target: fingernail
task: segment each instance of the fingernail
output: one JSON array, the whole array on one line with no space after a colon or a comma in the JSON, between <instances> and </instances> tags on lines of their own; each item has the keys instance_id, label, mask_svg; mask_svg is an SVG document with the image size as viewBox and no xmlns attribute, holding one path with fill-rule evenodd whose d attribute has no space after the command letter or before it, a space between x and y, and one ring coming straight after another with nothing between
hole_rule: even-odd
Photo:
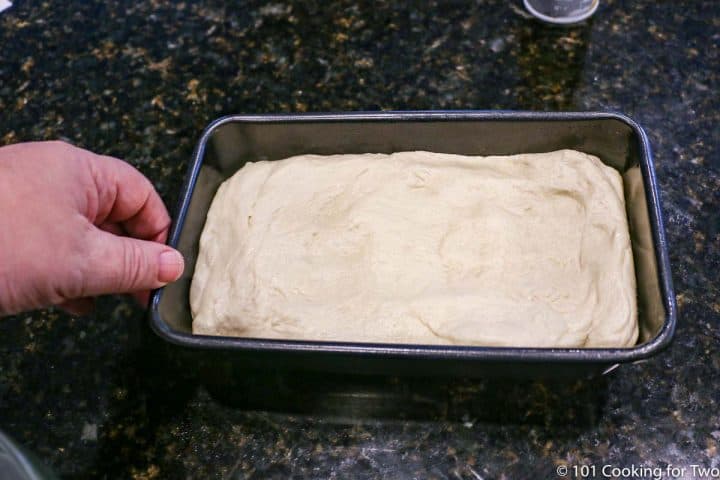
<instances>
[{"instance_id":1,"label":"fingernail","mask_svg":"<svg viewBox=\"0 0 720 480\"><path fill-rule=\"evenodd\" d=\"M181 254L175 250L168 249L162 252L159 257L158 282L167 283L177 280L183 272L184 266L184 260Z\"/></svg>"}]
</instances>

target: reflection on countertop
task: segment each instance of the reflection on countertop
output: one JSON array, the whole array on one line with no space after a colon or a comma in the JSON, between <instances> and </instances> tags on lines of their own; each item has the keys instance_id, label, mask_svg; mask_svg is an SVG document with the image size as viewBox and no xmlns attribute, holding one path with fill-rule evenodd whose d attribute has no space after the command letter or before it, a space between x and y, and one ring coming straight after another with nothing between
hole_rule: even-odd
<instances>
[{"instance_id":1,"label":"reflection on countertop","mask_svg":"<svg viewBox=\"0 0 720 480\"><path fill-rule=\"evenodd\" d=\"M647 129L654 149L681 321L672 348L647 362L623 367L604 380L567 384L429 380L248 373L245 380L211 398L198 375L164 350L145 326L142 309L121 298L102 298L94 315L75 319L53 309L0 320L0 427L69 478L285 478L291 476L318 478L555 478L557 465L663 466L667 464L716 466L720 444L720 169L720 33L720 7L712 0L678 3L647 0L605 0L591 21L575 27L552 27L529 18L519 1L483 0L475 2L252 2L72 1L62 2L19 2L0 15L0 105L3 114L2 143L57 138L128 160L150 177L168 204L173 206L196 139L208 121L227 113L417 109L615 110L629 114Z\"/></svg>"}]
</instances>

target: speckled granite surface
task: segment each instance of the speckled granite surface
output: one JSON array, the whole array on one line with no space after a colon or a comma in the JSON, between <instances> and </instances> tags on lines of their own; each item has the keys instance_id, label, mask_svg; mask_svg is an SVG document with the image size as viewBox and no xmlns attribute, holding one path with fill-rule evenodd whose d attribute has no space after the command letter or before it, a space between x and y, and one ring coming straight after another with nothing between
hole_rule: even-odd
<instances>
[{"instance_id":1,"label":"speckled granite surface","mask_svg":"<svg viewBox=\"0 0 720 480\"><path fill-rule=\"evenodd\" d=\"M646 128L655 149L681 322L671 349L648 362L624 367L602 383L568 385L402 381L381 378L335 382L332 377L248 378L247 394L233 407L213 400L195 376L147 348L142 310L121 298L101 299L96 314L76 319L56 311L35 312L0 320L0 426L67 478L440 478L467 479L556 478L556 466L587 464L617 466L720 466L720 7L713 0L677 2L603 0L592 22L573 28L550 28L526 17L518 1L437 2L239 2L91 1L37 2L20 0L0 17L0 136L3 144L27 140L59 138L130 161L151 178L167 202L173 204L194 143L205 124L225 113L396 109L485 108L553 110L619 110L632 116Z\"/></svg>"}]
</instances>

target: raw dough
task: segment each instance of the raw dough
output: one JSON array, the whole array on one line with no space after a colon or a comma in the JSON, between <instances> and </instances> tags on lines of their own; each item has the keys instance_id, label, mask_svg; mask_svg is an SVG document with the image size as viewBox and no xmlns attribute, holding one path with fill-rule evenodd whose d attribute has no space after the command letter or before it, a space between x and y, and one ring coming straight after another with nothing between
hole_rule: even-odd
<instances>
[{"instance_id":1,"label":"raw dough","mask_svg":"<svg viewBox=\"0 0 720 480\"><path fill-rule=\"evenodd\" d=\"M190 295L194 333L201 334L287 339L505 346L570 347L630 347L637 339L635 276L620 174L595 157L565 149L552 153L481 157L418 152L327 156L305 155L278 161L249 163L220 186L206 219Z\"/></svg>"}]
</instances>

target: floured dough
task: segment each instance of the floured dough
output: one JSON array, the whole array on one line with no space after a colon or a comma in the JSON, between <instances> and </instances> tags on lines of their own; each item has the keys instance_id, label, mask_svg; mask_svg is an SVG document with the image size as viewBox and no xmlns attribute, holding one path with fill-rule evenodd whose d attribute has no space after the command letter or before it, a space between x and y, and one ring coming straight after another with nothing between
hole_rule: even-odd
<instances>
[{"instance_id":1,"label":"floured dough","mask_svg":"<svg viewBox=\"0 0 720 480\"><path fill-rule=\"evenodd\" d=\"M201 334L287 339L504 346L571 347L629 347L637 339L635 277L620 174L595 157L567 149L551 153L482 157L416 152L327 156L305 155L278 161L249 163L220 186L207 217L190 294L194 333Z\"/></svg>"}]
</instances>

